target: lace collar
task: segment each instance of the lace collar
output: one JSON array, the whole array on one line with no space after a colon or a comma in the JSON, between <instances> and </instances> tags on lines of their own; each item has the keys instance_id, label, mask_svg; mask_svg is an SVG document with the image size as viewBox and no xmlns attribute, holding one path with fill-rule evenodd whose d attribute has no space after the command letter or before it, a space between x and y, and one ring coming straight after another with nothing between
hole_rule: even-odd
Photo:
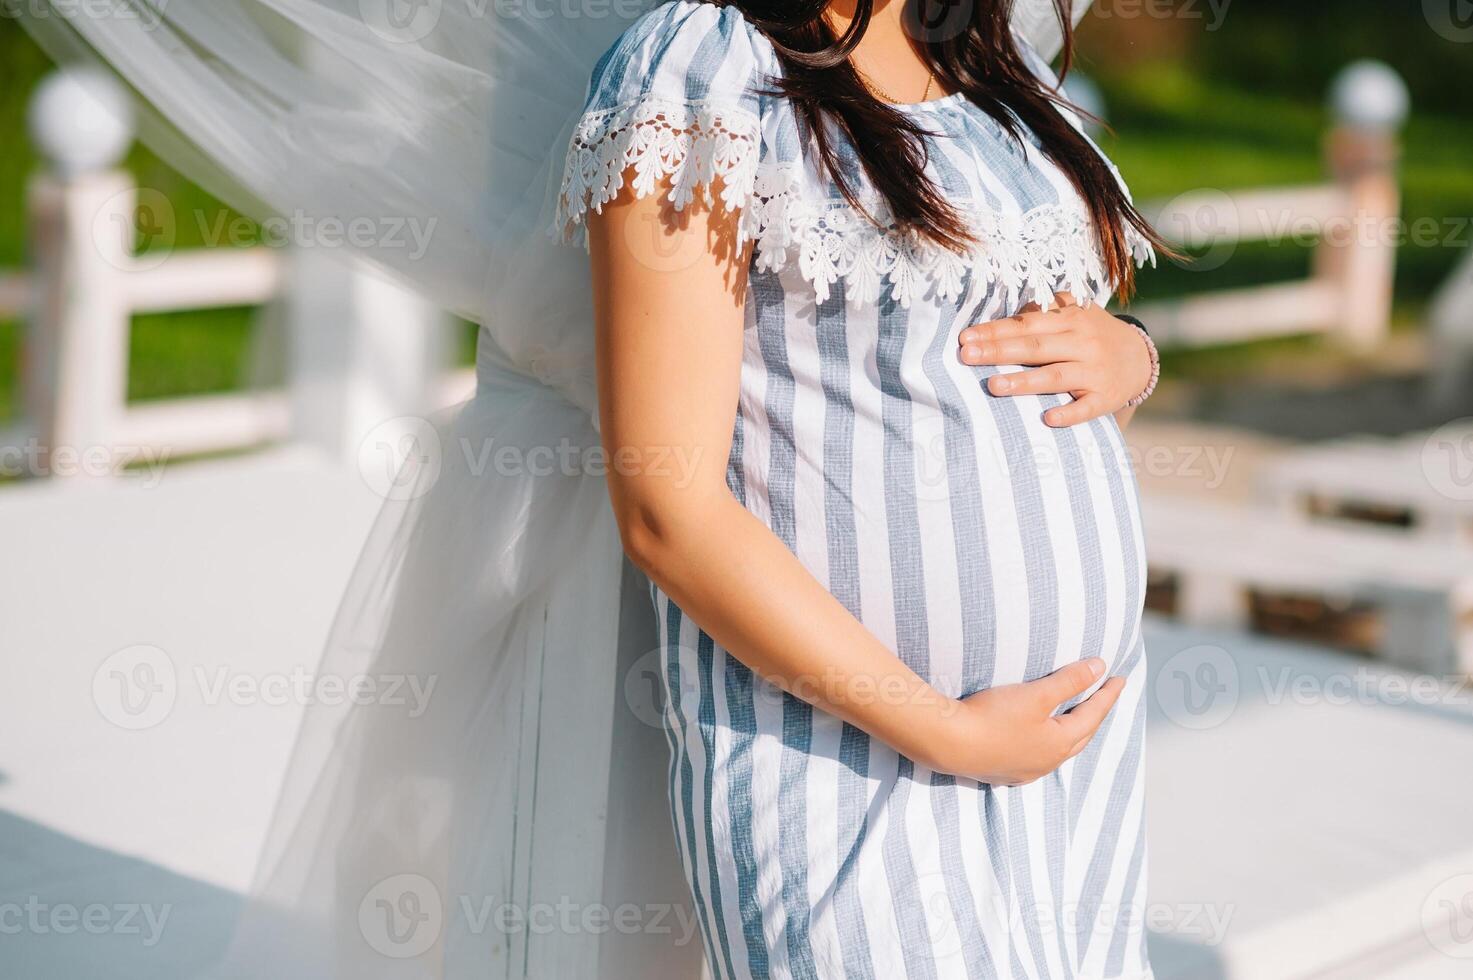
<instances>
[{"instance_id":1,"label":"lace collar","mask_svg":"<svg viewBox=\"0 0 1473 980\"><path fill-rule=\"evenodd\" d=\"M1007 290L1011 306L1035 301L1046 309L1060 290L1091 297L1108 293L1111 284L1099 257L1091 220L1082 207L1050 203L1021 213L1002 213L967 202L955 202L974 231L976 244L967 254L956 253L890 224L882 207L874 208L874 220L840 200L803 194L801 165L762 162L760 119L748 110L648 97L632 105L585 114L571 139L554 230L570 241L586 243L585 218L619 195L628 175L635 194L646 197L668 180L668 198L675 211L683 210L699 192L710 205L740 211L739 244L754 243L754 263L761 270L777 270L793 261L821 303L842 280L846 298L869 304L887 296L902 306L929 295L944 301L960 297L970 270ZM1148 241L1128 228L1128 243L1137 264L1155 260Z\"/></svg>"}]
</instances>

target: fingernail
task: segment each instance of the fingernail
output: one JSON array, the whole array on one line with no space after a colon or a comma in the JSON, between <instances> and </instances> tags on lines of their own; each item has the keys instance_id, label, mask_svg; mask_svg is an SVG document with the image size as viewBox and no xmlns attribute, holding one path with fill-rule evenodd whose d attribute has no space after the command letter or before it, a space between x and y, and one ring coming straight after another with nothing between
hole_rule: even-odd
<instances>
[{"instance_id":1,"label":"fingernail","mask_svg":"<svg viewBox=\"0 0 1473 980\"><path fill-rule=\"evenodd\" d=\"M1009 378L1005 376L995 376L990 383L993 391L997 393L1005 393L1011 390L1013 386L1013 381Z\"/></svg>"},{"instance_id":2,"label":"fingernail","mask_svg":"<svg viewBox=\"0 0 1473 980\"><path fill-rule=\"evenodd\" d=\"M1101 658L1091 658L1088 662L1093 676L1097 679L1103 675L1105 668L1105 661Z\"/></svg>"},{"instance_id":3,"label":"fingernail","mask_svg":"<svg viewBox=\"0 0 1473 980\"><path fill-rule=\"evenodd\" d=\"M960 338L961 344L972 344L977 338L975 331L969 330L961 332Z\"/></svg>"},{"instance_id":4,"label":"fingernail","mask_svg":"<svg viewBox=\"0 0 1473 980\"><path fill-rule=\"evenodd\" d=\"M964 359L977 360L981 358L982 354L982 349L977 346L968 346L963 349L963 355Z\"/></svg>"}]
</instances>

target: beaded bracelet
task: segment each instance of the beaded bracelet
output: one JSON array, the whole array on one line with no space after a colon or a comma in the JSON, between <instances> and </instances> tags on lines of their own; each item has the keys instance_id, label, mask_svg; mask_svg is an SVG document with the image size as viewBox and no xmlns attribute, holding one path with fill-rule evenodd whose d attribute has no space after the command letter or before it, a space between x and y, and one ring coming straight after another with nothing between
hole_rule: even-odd
<instances>
[{"instance_id":1,"label":"beaded bracelet","mask_svg":"<svg viewBox=\"0 0 1473 980\"><path fill-rule=\"evenodd\" d=\"M1139 320L1129 315L1117 314L1117 318L1136 327L1148 350L1151 364L1151 372L1149 380L1143 391L1127 402L1125 407L1130 408L1138 407L1152 395L1158 383L1160 375L1160 361L1159 352L1144 324Z\"/></svg>"}]
</instances>

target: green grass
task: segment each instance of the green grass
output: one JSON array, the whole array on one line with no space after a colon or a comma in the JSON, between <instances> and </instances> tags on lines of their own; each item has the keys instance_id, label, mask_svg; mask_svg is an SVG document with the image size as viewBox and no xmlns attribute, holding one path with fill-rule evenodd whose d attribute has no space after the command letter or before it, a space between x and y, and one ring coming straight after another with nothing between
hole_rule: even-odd
<instances>
[{"instance_id":1,"label":"green grass","mask_svg":"<svg viewBox=\"0 0 1473 980\"><path fill-rule=\"evenodd\" d=\"M19 369L19 339L20 325L17 321L0 319L0 426L16 420L21 415L20 394L18 389Z\"/></svg>"},{"instance_id":2,"label":"green grass","mask_svg":"<svg viewBox=\"0 0 1473 980\"><path fill-rule=\"evenodd\" d=\"M129 355L129 401L138 401L184 395L207 394L230 391L253 383L250 374L254 310L249 308L224 308L176 313L144 315L133 317Z\"/></svg>"},{"instance_id":3,"label":"green grass","mask_svg":"<svg viewBox=\"0 0 1473 980\"><path fill-rule=\"evenodd\" d=\"M1166 198L1193 188L1233 189L1255 186L1318 183L1326 178L1320 149L1329 118L1319 103L1241 91L1191 75L1180 65L1137 66L1127 77L1103 80L1116 136L1105 141L1139 199ZM1473 127L1467 121L1424 113L1414 116L1405 132L1402 170L1403 216L1408 226L1430 222L1447 241L1434 247L1409 243L1399 250L1396 294L1399 318L1416 319L1431 292L1444 281L1473 235ZM1292 243L1241 246L1226 267L1198 273L1167 265L1140 278L1142 299L1303 276L1307 267L1308 250Z\"/></svg>"}]
</instances>

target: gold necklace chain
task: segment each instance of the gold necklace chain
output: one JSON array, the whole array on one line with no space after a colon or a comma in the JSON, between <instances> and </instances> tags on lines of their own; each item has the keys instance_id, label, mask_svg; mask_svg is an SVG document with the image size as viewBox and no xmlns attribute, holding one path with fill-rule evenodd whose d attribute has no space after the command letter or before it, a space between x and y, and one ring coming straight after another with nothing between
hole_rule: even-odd
<instances>
[{"instance_id":1,"label":"gold necklace chain","mask_svg":"<svg viewBox=\"0 0 1473 980\"><path fill-rule=\"evenodd\" d=\"M905 104L896 99L865 76L861 75L864 84L876 95L883 100L893 105L901 105ZM928 101L935 79L934 74L928 73L928 79L919 104Z\"/></svg>"}]
</instances>

